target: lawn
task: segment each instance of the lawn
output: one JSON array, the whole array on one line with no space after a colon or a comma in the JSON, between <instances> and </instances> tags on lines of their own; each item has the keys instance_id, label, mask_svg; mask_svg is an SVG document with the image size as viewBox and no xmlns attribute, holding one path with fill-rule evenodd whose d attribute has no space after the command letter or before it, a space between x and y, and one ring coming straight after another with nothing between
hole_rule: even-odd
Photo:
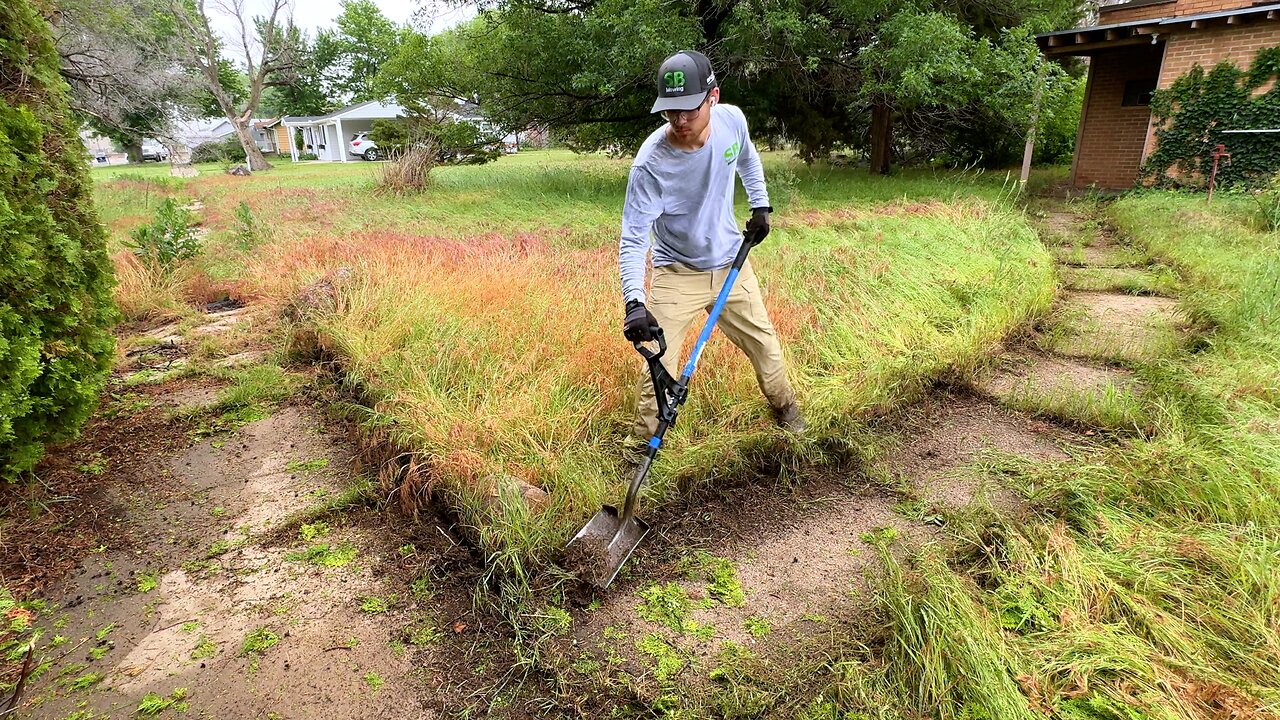
<instances>
[{"instance_id":1,"label":"lawn","mask_svg":"<svg viewBox=\"0 0 1280 720\"><path fill-rule=\"evenodd\" d=\"M363 421L370 438L400 449L404 463L395 483L411 504L438 497L456 511L499 575L511 578L555 560L566 540L603 503L618 500L625 481L620 452L642 363L621 335L615 240L628 161L553 151L522 153L485 166L438 169L433 187L421 197L397 198L373 193L374 164L288 164L246 179L209 172L191 180L166 179L150 166L136 174L111 168L94 171L102 211L118 243L165 195L197 199L208 236L203 254L181 273L156 279L131 273L128 252L119 251L122 302L135 319L173 313L183 299L207 300L222 291L285 308L301 288L341 266L350 269L333 307L311 311L306 322L364 405ZM652 475L645 508L709 486L864 452L866 420L915 397L934 380L979 361L1011 330L1048 307L1055 283L1050 257L1011 200L1005 176L916 171L888 179L867 177L864 171L797 165L778 155L765 158L776 214L774 234L752 254L813 432L798 440L773 429L746 359L720 338L712 342L678 426Z\"/></svg>"}]
</instances>

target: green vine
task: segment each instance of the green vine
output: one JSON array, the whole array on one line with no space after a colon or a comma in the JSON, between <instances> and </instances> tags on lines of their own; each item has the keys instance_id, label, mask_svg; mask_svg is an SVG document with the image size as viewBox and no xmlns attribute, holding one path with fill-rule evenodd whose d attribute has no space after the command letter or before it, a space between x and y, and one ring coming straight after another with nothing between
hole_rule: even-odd
<instances>
[{"instance_id":1,"label":"green vine","mask_svg":"<svg viewBox=\"0 0 1280 720\"><path fill-rule=\"evenodd\" d=\"M1151 100L1151 111L1156 123L1157 147L1142 168L1142 180L1162 186L1204 186L1210 174L1213 149L1221 143L1232 157L1218 166L1217 182L1224 186L1256 187L1265 185L1280 169L1280 133L1226 134L1227 130L1280 128L1280 46L1260 50L1247 73L1230 62L1222 62L1207 72L1199 65L1195 65L1168 88L1156 91ZM1254 94L1273 79L1278 82L1265 93Z\"/></svg>"}]
</instances>

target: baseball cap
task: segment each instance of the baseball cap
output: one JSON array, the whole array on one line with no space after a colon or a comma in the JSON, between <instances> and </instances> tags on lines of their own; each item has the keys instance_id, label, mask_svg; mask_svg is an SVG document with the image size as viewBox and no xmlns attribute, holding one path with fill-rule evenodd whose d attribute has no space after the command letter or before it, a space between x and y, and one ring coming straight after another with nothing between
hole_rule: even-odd
<instances>
[{"instance_id":1,"label":"baseball cap","mask_svg":"<svg viewBox=\"0 0 1280 720\"><path fill-rule=\"evenodd\" d=\"M717 86L716 79L709 60L704 54L696 51L681 51L664 60L657 73L658 96L650 112L655 113L671 110L693 110L700 106L711 89Z\"/></svg>"}]
</instances>

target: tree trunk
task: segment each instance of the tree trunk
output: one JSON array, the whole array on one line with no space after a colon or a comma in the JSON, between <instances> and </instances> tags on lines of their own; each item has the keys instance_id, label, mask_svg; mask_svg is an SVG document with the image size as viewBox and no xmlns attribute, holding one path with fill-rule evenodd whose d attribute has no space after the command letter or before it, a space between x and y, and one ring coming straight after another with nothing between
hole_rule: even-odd
<instances>
[{"instance_id":1,"label":"tree trunk","mask_svg":"<svg viewBox=\"0 0 1280 720\"><path fill-rule=\"evenodd\" d=\"M124 144L124 149L127 154L128 160L131 163L139 163L143 162L142 155L142 149L141 140L127 143Z\"/></svg>"},{"instance_id":2,"label":"tree trunk","mask_svg":"<svg viewBox=\"0 0 1280 720\"><path fill-rule=\"evenodd\" d=\"M886 174L890 173L892 133L892 109L887 103L877 100L872 109L870 164L870 173L875 174Z\"/></svg>"},{"instance_id":3,"label":"tree trunk","mask_svg":"<svg viewBox=\"0 0 1280 720\"><path fill-rule=\"evenodd\" d=\"M230 118L238 138L245 151L248 164L251 171L259 171L273 168L265 159L253 138L247 122L243 122L236 118Z\"/></svg>"}]
</instances>

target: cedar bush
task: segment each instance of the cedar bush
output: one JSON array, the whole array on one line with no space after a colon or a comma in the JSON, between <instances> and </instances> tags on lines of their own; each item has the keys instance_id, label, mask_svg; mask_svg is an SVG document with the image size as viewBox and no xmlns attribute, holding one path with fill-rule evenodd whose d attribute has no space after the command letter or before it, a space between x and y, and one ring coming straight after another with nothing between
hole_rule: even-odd
<instances>
[{"instance_id":1,"label":"cedar bush","mask_svg":"<svg viewBox=\"0 0 1280 720\"><path fill-rule=\"evenodd\" d=\"M43 453L44 444L72 437L93 409L114 353L114 341L108 329L116 315L111 299L112 274L105 246L107 237L94 211L85 162L86 156L67 106L66 95L48 25L29 0L6 0L0 4L0 481L12 480L33 466Z\"/></svg>"}]
</instances>

